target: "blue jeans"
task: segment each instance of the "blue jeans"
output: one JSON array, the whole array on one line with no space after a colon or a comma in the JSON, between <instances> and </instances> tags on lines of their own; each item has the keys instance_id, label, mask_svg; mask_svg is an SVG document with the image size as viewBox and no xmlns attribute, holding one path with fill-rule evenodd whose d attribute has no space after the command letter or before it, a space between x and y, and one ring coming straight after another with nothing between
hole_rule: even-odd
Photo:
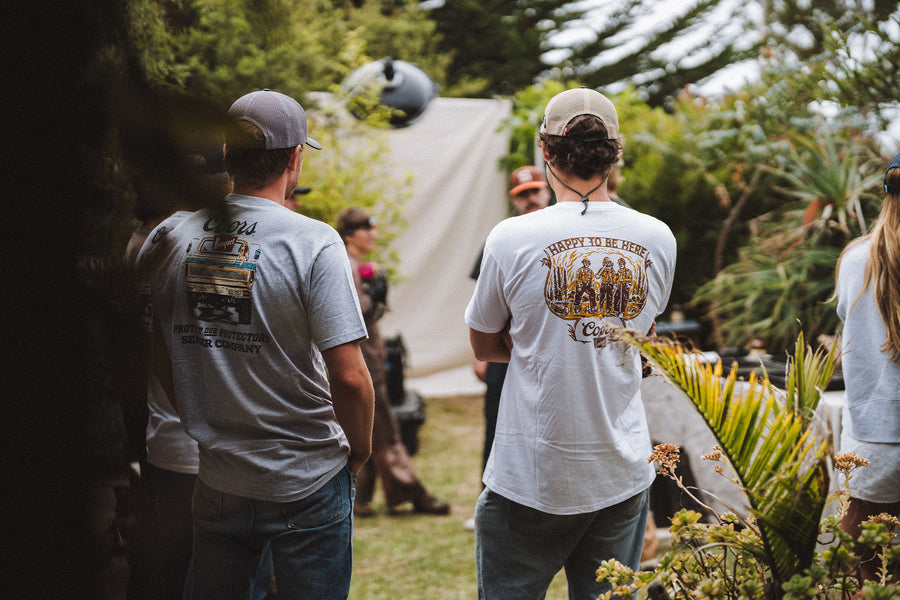
<instances>
[{"instance_id":1,"label":"blue jeans","mask_svg":"<svg viewBox=\"0 0 900 600\"><path fill-rule=\"evenodd\" d=\"M648 512L649 490L644 491L616 505L591 513L571 515L552 515L511 501L485 488L479 498L475 516L475 543L479 600L542 600L556 574L564 567L566 573L569 600L594 600L609 589L609 585L597 583L595 573L602 561L613 558L637 571L639 566Z\"/></svg>"},{"instance_id":2,"label":"blue jeans","mask_svg":"<svg viewBox=\"0 0 900 600\"><path fill-rule=\"evenodd\" d=\"M264 600L268 597L271 586L274 580L273 567L271 551L271 547L267 545L262 554L256 575L250 589L248 600ZM154 598L179 598L188 599L196 597L194 590L194 581L191 575L193 571L193 561L191 561L188 568L188 575L185 579L182 594L171 596L154 596Z\"/></svg>"},{"instance_id":3,"label":"blue jeans","mask_svg":"<svg viewBox=\"0 0 900 600\"><path fill-rule=\"evenodd\" d=\"M265 551L270 549L279 600L307 599L326 600L348 598L352 564L352 508L354 492L354 477L346 467L318 491L301 500L286 503L266 502L228 494L209 488L198 479L193 498L194 540L192 564L185 590L185 600L246 600L250 595L259 571L265 570Z\"/></svg>"}]
</instances>

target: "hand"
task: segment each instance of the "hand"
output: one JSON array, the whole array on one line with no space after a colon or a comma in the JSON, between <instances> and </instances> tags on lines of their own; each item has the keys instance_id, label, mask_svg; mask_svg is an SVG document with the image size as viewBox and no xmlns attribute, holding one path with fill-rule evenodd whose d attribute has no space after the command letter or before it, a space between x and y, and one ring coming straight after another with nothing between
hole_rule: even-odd
<instances>
[{"instance_id":1,"label":"hand","mask_svg":"<svg viewBox=\"0 0 900 600\"><path fill-rule=\"evenodd\" d=\"M369 457L369 454L363 457L356 455L351 452L348 459L348 467L351 472L355 474L358 474Z\"/></svg>"}]
</instances>

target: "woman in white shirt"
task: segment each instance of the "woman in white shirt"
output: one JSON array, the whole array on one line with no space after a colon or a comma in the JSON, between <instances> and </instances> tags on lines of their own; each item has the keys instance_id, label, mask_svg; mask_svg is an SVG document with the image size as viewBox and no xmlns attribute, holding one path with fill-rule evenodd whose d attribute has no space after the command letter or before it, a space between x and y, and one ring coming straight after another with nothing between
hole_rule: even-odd
<instances>
[{"instance_id":1,"label":"woman in white shirt","mask_svg":"<svg viewBox=\"0 0 900 600\"><path fill-rule=\"evenodd\" d=\"M871 516L886 513L896 516L900 515L900 426L900 154L896 154L884 175L884 190L886 194L880 215L871 233L850 243L839 258L836 290L838 315L843 322L842 361L846 392L840 452L852 452L869 460L869 466L854 471L850 482L851 494L848 509L842 518L841 527L855 540L859 537L861 523ZM860 571L863 580L875 579L879 564L874 552L858 545L855 550L861 558Z\"/></svg>"}]
</instances>

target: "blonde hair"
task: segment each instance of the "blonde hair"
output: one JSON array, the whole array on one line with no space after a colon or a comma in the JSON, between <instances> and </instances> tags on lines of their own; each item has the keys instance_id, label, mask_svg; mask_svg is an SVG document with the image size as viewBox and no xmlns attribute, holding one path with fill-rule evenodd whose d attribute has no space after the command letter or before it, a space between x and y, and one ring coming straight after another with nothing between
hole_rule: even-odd
<instances>
[{"instance_id":1,"label":"blonde hair","mask_svg":"<svg viewBox=\"0 0 900 600\"><path fill-rule=\"evenodd\" d=\"M863 284L860 294L871 284L875 303L885 325L887 336L881 350L891 353L891 361L900 363L900 193L887 193L879 216L871 233L848 245L848 249L867 240L871 240L870 252L865 266ZM895 188L900 185L900 168L888 169L885 175L885 183Z\"/></svg>"}]
</instances>

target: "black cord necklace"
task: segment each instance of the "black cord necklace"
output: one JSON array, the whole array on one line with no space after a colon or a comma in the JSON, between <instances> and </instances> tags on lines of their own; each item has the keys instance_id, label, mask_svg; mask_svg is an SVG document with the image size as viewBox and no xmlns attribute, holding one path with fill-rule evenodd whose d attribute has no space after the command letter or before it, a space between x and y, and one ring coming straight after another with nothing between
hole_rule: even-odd
<instances>
[{"instance_id":1,"label":"black cord necklace","mask_svg":"<svg viewBox=\"0 0 900 600\"><path fill-rule=\"evenodd\" d=\"M571 191L581 196L581 201L585 204L581 215L585 214L587 209L590 195L591 194L602 186L607 180L609 174L609 170L606 176L602 179L600 183L588 192L584 194L573 188L559 178L554 171L550 168L549 163L544 163L546 168L553 176L556 180Z\"/></svg>"}]
</instances>

